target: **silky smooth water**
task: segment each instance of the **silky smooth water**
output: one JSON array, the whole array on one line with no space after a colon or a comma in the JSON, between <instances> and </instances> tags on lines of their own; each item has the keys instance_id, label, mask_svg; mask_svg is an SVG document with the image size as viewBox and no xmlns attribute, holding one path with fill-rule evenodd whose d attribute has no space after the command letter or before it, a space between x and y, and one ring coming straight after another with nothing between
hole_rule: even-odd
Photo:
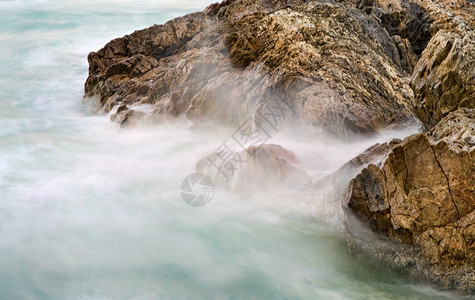
<instances>
[{"instance_id":1,"label":"silky smooth water","mask_svg":"<svg viewBox=\"0 0 475 300\"><path fill-rule=\"evenodd\" d=\"M93 115L93 107L83 102L83 84L87 76L87 53L98 49L111 39L192 11L201 10L212 1L140 1L2 0L0 8L0 299L426 299L458 298L454 295L423 284L415 283L402 276L356 259L348 254L336 205L313 191L287 193L266 191L244 192L233 189L218 189L211 205L198 209L185 205L179 194L180 183L194 168L194 164L203 154L213 150L233 132L228 128L215 128L211 131L191 129L187 119L155 126L120 130L104 115ZM369 140L348 144L327 141L290 139L283 134L275 137L273 141L292 149L314 174L331 172L375 141ZM402 137L411 132L390 133ZM381 136L378 140L387 140L390 136Z\"/></svg>"}]
</instances>

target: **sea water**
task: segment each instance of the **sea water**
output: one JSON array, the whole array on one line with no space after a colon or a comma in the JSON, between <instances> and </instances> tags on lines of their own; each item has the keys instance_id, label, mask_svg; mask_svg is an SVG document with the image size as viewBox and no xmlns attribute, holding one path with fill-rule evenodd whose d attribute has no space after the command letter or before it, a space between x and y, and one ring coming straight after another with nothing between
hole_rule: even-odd
<instances>
[{"instance_id":1,"label":"sea water","mask_svg":"<svg viewBox=\"0 0 475 300\"><path fill-rule=\"evenodd\" d=\"M0 299L427 299L442 299L459 297L355 258L348 253L337 204L310 190L302 194L270 191L242 192L235 189L218 188L211 204L199 209L187 205L180 197L180 186L183 179L192 172L198 159L218 147L232 132L232 128L194 129L186 118L163 124L119 130L106 114L95 114L93 105L83 102L83 85L87 76L87 56L90 51L97 51L109 40L192 11L201 10L213 1L179 0L128 1L4 0L0 2ZM318 139L290 139L277 134L273 141L294 151L313 176L333 171L374 142L388 140L390 135L346 144ZM404 137L414 130L390 134Z\"/></svg>"}]
</instances>

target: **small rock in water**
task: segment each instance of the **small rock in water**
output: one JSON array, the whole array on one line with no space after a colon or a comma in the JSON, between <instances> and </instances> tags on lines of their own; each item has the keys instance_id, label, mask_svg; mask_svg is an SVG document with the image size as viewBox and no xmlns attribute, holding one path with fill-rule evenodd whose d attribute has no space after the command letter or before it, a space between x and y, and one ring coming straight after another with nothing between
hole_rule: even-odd
<instances>
[{"instance_id":1,"label":"small rock in water","mask_svg":"<svg viewBox=\"0 0 475 300\"><path fill-rule=\"evenodd\" d=\"M228 153L223 152L219 152L208 155L199 160L196 166L196 170L207 174L212 177L215 181L223 183L232 184L236 187L250 189L260 188L265 189L284 185L296 187L301 186L309 186L311 182L309 176L300 164L296 156L290 151L278 145L270 144L265 144L257 146L252 146L240 152L233 153L231 158Z\"/></svg>"}]
</instances>

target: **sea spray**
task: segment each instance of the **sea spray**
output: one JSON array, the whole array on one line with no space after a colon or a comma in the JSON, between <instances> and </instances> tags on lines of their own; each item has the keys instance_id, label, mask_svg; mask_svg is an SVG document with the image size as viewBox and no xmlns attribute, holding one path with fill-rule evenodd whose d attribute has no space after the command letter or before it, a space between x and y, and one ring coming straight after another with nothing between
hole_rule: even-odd
<instances>
[{"instance_id":1,"label":"sea spray","mask_svg":"<svg viewBox=\"0 0 475 300\"><path fill-rule=\"evenodd\" d=\"M431 297L450 298L450 294L437 292L432 288L410 282L391 272L368 267L348 254L337 216L332 210L336 205L318 197L294 198L269 191L248 194L227 189L218 190L211 204L198 210L182 202L179 192L181 180L194 169L196 161L204 154L215 149L231 132L232 128L194 129L186 118L154 126L120 129L105 115L94 115L90 107L81 101L87 72L87 53L98 49L110 39L206 6L210 1L93 1L2 1L0 5L1 46L0 101L0 290L1 297L7 299L210 299L215 298L308 299L361 299L399 296L403 298ZM364 140L359 143L290 137L283 131L273 137L272 142L292 150L313 175L318 177L334 170L375 142L388 140L387 136Z\"/></svg>"}]
</instances>

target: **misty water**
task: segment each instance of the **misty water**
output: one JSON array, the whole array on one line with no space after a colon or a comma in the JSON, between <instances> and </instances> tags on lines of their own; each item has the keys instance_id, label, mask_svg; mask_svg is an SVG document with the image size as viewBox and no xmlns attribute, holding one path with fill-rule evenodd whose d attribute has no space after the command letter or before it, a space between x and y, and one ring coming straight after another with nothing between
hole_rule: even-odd
<instances>
[{"instance_id":1,"label":"misty water","mask_svg":"<svg viewBox=\"0 0 475 300\"><path fill-rule=\"evenodd\" d=\"M427 299L442 299L458 297L355 258L348 253L336 203L329 201L317 191L242 191L235 189L218 188L212 202L204 208L192 208L181 199L179 191L182 180L193 171L196 161L204 154L214 150L232 133L233 128L219 127L197 130L184 118L164 124L119 130L106 114L95 114L93 105L82 101L84 83L87 76L87 53L100 49L109 40L192 11L200 10L213 1L143 1L2 0L0 7L0 299ZM282 132L274 136L272 141L293 150L312 175L320 176L334 170L375 142L406 136L417 129L386 134L371 140L340 142Z\"/></svg>"}]
</instances>

